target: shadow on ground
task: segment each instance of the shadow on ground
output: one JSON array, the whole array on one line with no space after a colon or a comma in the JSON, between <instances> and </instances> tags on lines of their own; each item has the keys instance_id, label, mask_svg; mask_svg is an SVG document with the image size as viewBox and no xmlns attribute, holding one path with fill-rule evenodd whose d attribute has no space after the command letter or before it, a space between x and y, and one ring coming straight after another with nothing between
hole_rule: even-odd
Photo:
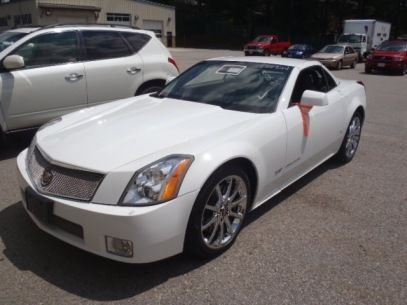
<instances>
[{"instance_id":1,"label":"shadow on ground","mask_svg":"<svg viewBox=\"0 0 407 305\"><path fill-rule=\"evenodd\" d=\"M68 292L90 300L103 301L111 301L129 298L151 289L165 282L169 279L189 272L200 267L210 261L195 259L182 254L163 261L151 264L135 265L124 264L105 259L88 253L64 243L44 233L37 228L25 212L20 201L9 206L0 212L0 236L5 246L4 255L20 270L28 270L44 280ZM319 167L278 195L248 215L246 221L246 227L255 224L255 220L268 213L271 209L285 200L304 186L330 169L337 167L333 162L329 161Z\"/></svg>"},{"instance_id":2,"label":"shadow on ground","mask_svg":"<svg viewBox=\"0 0 407 305\"><path fill-rule=\"evenodd\" d=\"M35 133L35 130L29 130L31 131L26 131L8 135L6 136L0 134L0 161L16 157L20 152L30 145L30 143Z\"/></svg>"}]
</instances>

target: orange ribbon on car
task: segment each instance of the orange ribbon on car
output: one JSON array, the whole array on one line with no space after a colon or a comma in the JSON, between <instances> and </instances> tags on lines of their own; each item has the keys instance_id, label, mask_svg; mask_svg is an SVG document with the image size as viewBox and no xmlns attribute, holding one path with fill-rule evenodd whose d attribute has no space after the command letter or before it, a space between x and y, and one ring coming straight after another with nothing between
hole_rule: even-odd
<instances>
[{"instance_id":1,"label":"orange ribbon on car","mask_svg":"<svg viewBox=\"0 0 407 305\"><path fill-rule=\"evenodd\" d=\"M299 107L302 119L303 127L303 131L304 137L308 137L309 133L309 123L310 125L309 117L309 113L313 106L303 105L300 103L299 102L298 107Z\"/></svg>"}]
</instances>

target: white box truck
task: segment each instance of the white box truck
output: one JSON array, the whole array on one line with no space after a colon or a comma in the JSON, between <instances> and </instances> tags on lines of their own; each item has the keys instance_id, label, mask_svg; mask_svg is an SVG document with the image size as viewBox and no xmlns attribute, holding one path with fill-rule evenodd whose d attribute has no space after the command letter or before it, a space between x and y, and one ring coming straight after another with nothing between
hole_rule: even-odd
<instances>
[{"instance_id":1,"label":"white box truck","mask_svg":"<svg viewBox=\"0 0 407 305\"><path fill-rule=\"evenodd\" d=\"M386 22L378 21L373 19L357 20L344 20L343 25L343 34L338 37L337 43L347 44L353 47L359 54L360 58L365 57L370 53L371 49L375 48L383 42L389 39L390 36L391 24Z\"/></svg>"}]
</instances>

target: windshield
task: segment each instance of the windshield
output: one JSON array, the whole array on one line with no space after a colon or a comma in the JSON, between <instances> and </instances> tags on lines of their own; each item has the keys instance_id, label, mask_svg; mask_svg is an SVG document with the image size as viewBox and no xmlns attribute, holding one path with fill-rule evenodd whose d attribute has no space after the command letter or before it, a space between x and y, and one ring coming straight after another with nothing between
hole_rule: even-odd
<instances>
[{"instance_id":1,"label":"windshield","mask_svg":"<svg viewBox=\"0 0 407 305\"><path fill-rule=\"evenodd\" d=\"M306 45L299 44L296 44L292 45L290 48L289 46L289 50L302 50L302 51L306 50Z\"/></svg>"},{"instance_id":2,"label":"windshield","mask_svg":"<svg viewBox=\"0 0 407 305\"><path fill-rule=\"evenodd\" d=\"M338 40L338 43L358 43L362 42L362 35L350 34L343 34L345 35L341 35Z\"/></svg>"},{"instance_id":3,"label":"windshield","mask_svg":"<svg viewBox=\"0 0 407 305\"><path fill-rule=\"evenodd\" d=\"M377 50L384 51L394 51L401 52L407 50L407 42L403 42L397 43L398 42L394 42L390 43L384 43L377 47Z\"/></svg>"},{"instance_id":4,"label":"windshield","mask_svg":"<svg viewBox=\"0 0 407 305\"><path fill-rule=\"evenodd\" d=\"M343 46L329 45L327 46L326 46L319 52L324 53L343 53L344 49L344 47Z\"/></svg>"},{"instance_id":5,"label":"windshield","mask_svg":"<svg viewBox=\"0 0 407 305\"><path fill-rule=\"evenodd\" d=\"M291 72L292 67L288 66L272 64L245 62L219 61L204 61L192 67L166 86L161 92L153 96L160 98L171 98L219 106L225 109L259 113L274 112L278 102L280 95Z\"/></svg>"},{"instance_id":6,"label":"windshield","mask_svg":"<svg viewBox=\"0 0 407 305\"><path fill-rule=\"evenodd\" d=\"M257 42L267 42L271 41L271 38L267 36L259 36L255 38L254 41Z\"/></svg>"},{"instance_id":7,"label":"windshield","mask_svg":"<svg viewBox=\"0 0 407 305\"><path fill-rule=\"evenodd\" d=\"M5 32L0 34L0 52L18 40L27 35L26 33L14 32Z\"/></svg>"}]
</instances>

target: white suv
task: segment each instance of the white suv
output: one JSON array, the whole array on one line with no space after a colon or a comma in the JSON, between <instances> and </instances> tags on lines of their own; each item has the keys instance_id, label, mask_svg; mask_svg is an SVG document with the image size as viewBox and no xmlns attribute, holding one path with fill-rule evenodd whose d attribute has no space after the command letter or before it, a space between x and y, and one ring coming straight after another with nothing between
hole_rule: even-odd
<instances>
[{"instance_id":1,"label":"white suv","mask_svg":"<svg viewBox=\"0 0 407 305\"><path fill-rule=\"evenodd\" d=\"M166 81L178 75L178 69L174 60L168 50L155 36L153 32L113 26L60 25L44 27L33 31L11 44L0 52L0 126L4 133L38 126L56 117L75 110L105 102L156 91L163 87Z\"/></svg>"}]
</instances>

